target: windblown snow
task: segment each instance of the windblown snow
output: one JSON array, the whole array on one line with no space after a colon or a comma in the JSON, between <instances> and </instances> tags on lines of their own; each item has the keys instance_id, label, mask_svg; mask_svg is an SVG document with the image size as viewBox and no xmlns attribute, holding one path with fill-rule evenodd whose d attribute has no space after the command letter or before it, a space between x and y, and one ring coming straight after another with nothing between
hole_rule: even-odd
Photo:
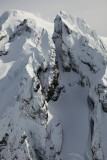
<instances>
[{"instance_id":1,"label":"windblown snow","mask_svg":"<svg viewBox=\"0 0 107 160\"><path fill-rule=\"evenodd\" d=\"M107 38L99 37L97 34L83 19L79 18L76 19L71 16L61 11L56 17L54 23L47 22L32 14L21 11L16 10L12 11L6 11L0 18L0 103L0 160L80 160L107 160L107 145L106 141L107 129L107 71Z\"/></svg>"}]
</instances>

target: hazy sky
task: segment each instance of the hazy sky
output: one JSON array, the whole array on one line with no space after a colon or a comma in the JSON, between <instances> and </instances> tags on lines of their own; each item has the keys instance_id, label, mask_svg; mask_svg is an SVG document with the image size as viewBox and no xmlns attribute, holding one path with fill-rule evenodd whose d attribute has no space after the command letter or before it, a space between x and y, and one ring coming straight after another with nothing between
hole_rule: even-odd
<instances>
[{"instance_id":1,"label":"hazy sky","mask_svg":"<svg viewBox=\"0 0 107 160\"><path fill-rule=\"evenodd\" d=\"M89 25L93 28L95 29L98 34L103 36L107 36L107 0L0 0L0 14L7 10L16 9L23 10L35 13L39 15L45 19L49 19L51 22L54 19L56 14L61 10L62 10L68 13L77 17L78 16L84 18Z\"/></svg>"}]
</instances>

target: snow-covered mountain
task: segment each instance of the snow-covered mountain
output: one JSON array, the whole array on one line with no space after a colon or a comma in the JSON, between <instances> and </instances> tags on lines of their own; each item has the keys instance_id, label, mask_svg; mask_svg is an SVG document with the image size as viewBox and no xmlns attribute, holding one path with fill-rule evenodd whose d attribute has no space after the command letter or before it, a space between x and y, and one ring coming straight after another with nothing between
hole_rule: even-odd
<instances>
[{"instance_id":1,"label":"snow-covered mountain","mask_svg":"<svg viewBox=\"0 0 107 160\"><path fill-rule=\"evenodd\" d=\"M0 18L0 103L0 160L79 160L107 160L107 144L106 142L107 128L107 73L106 69L107 63L107 47L106 40L103 38L98 36L95 31L88 26L85 21L79 18L75 19L73 17L61 11L56 17L54 23L47 22L39 18L32 14L16 10L5 12Z\"/></svg>"}]
</instances>

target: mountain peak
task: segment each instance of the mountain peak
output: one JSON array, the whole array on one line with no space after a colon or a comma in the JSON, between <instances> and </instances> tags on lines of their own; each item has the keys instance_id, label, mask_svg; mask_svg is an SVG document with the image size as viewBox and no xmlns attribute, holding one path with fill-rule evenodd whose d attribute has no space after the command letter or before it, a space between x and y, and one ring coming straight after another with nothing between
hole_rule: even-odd
<instances>
[{"instance_id":1,"label":"mountain peak","mask_svg":"<svg viewBox=\"0 0 107 160\"><path fill-rule=\"evenodd\" d=\"M107 122L106 114L107 110L107 50L106 45L83 19L79 18L76 19L62 11L56 16L54 23L50 23L32 14L22 11L15 10L11 11L6 11L0 18L0 104L0 159L9 160L28 160L61 160L74 159L78 160L93 159L102 160L106 159L106 150L107 146L105 143L107 132L106 128Z\"/></svg>"},{"instance_id":2,"label":"mountain peak","mask_svg":"<svg viewBox=\"0 0 107 160\"><path fill-rule=\"evenodd\" d=\"M85 20L79 17L76 18L70 15L63 11L59 11L61 12L56 16L56 20L58 17L61 18L64 23L68 25L67 26L71 27L73 31L74 30L76 32L77 32L86 36L86 35L91 37L95 39L98 39L98 35L96 34L95 30L92 29L85 21Z\"/></svg>"}]
</instances>

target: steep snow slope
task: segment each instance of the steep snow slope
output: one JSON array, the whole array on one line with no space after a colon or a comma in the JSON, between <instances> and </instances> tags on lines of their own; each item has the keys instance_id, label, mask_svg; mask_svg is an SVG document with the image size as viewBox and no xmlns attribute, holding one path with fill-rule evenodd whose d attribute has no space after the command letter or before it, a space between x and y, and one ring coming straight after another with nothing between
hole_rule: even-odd
<instances>
[{"instance_id":1,"label":"steep snow slope","mask_svg":"<svg viewBox=\"0 0 107 160\"><path fill-rule=\"evenodd\" d=\"M52 95L54 87L55 87L58 74L56 62L55 48L51 36L52 38L53 25L32 15L25 12L17 11L10 11L3 14L0 19L0 56L0 100L1 101L0 112L0 159L7 160L20 159L18 160L27 159L33 160L44 159L51 159L59 157L60 152L61 148L62 138L62 131L60 123L55 119L51 121L51 126L48 127L49 122L48 117L48 113L50 118L51 116L48 112L47 103L50 99ZM58 141L54 141L54 136L60 140Z\"/></svg>"},{"instance_id":2,"label":"steep snow slope","mask_svg":"<svg viewBox=\"0 0 107 160\"><path fill-rule=\"evenodd\" d=\"M62 152L62 156L66 159L73 159L76 155L73 153L79 153L85 159L89 159L98 160L102 160L107 158L106 150L107 146L105 143L104 139L107 139L105 134L107 131L106 124L107 126L106 120L102 114L107 111L106 108L107 107L106 92L107 85L106 78L107 51L105 46L103 42L91 28L86 24L84 20L77 18L76 20L72 17L65 14L65 13L61 12L60 14L56 16L55 23L53 38L57 48L57 55L60 66L59 73L59 84L63 87L64 93L60 97L57 102L53 103L53 102L49 103L50 105L50 109L51 113L59 118L63 127L64 137Z\"/></svg>"},{"instance_id":3,"label":"steep snow slope","mask_svg":"<svg viewBox=\"0 0 107 160\"><path fill-rule=\"evenodd\" d=\"M106 145L107 125L107 78L106 74L107 56L107 46L103 39L96 34L82 19L78 18L76 20L72 17L62 12L56 16L54 24L45 21L31 14L25 12L14 10L16 11L6 11L0 18L0 103L0 159L3 160L53 160L102 160L107 159L107 143Z\"/></svg>"},{"instance_id":4,"label":"steep snow slope","mask_svg":"<svg viewBox=\"0 0 107 160\"><path fill-rule=\"evenodd\" d=\"M36 52L36 46L38 42L41 35L42 33L43 35L42 39L43 37L48 38L47 32L44 30L43 32L43 28L42 25L47 27L48 32L52 33L52 29L53 25L52 25L47 22L43 21L37 17L36 19L34 16L24 12L18 11L15 11L11 12L6 12L1 16L0 21L0 29L1 27L0 36L0 53L1 55L8 54L5 56L1 56L0 61L0 81L1 79L0 87L0 91L3 92L0 97L3 102L3 107L0 108L0 110L4 109L4 106L10 105L8 101L8 97L7 95L7 100L5 102L5 97L1 97L5 95L5 93L9 96L9 88L13 90L11 94L12 98L9 97L10 101L11 103L11 101L17 92L16 90L17 88L20 82L20 78L22 77L23 73L23 69L25 69L25 65L27 64L28 58L33 52ZM46 52L46 47L48 51L49 47L49 46L46 46L44 42L43 46L39 46L44 49L44 52ZM0 114L3 114L1 110ZM14 88L13 87L13 84L15 88L16 86L16 89ZM28 22L25 20L28 19ZM47 44L48 45L48 41Z\"/></svg>"}]
</instances>

